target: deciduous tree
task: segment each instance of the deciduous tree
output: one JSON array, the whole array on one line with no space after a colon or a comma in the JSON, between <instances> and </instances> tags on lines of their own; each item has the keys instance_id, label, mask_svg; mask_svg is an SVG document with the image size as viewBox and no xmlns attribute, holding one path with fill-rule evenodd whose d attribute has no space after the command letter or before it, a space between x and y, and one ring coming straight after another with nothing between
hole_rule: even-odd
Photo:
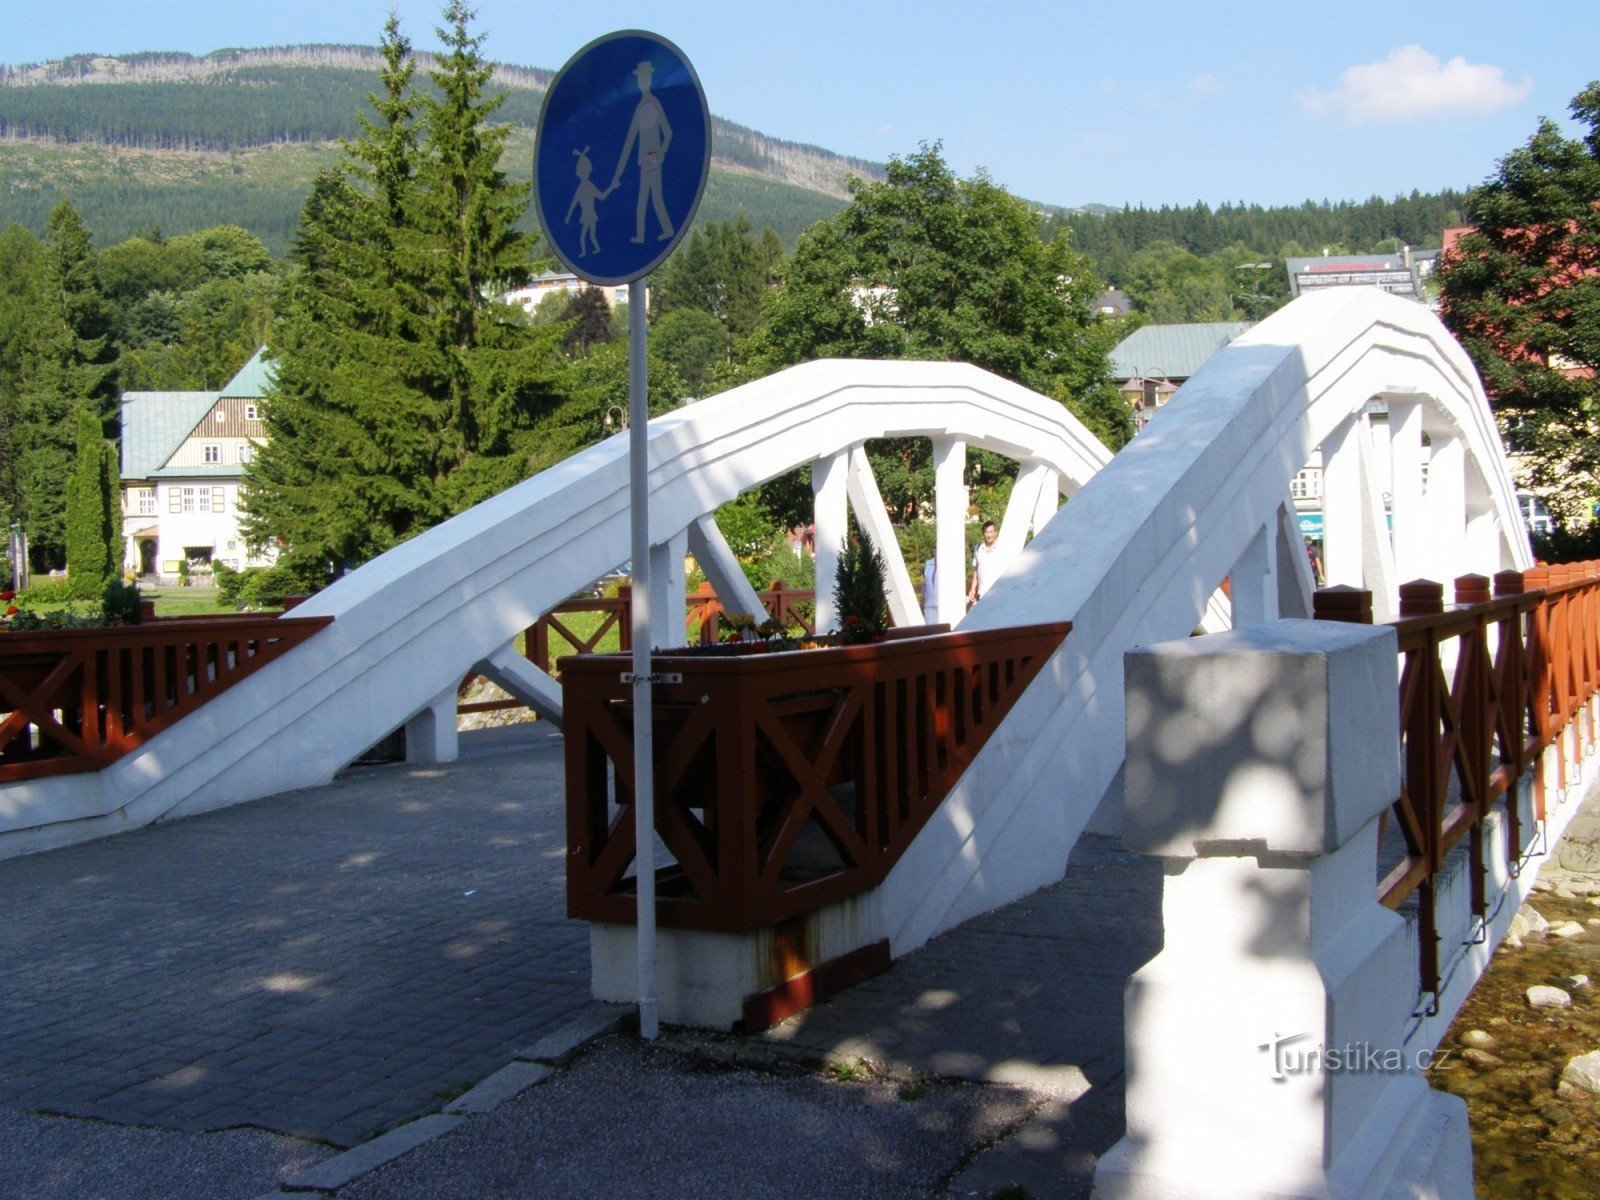
<instances>
[{"instance_id":1,"label":"deciduous tree","mask_svg":"<svg viewBox=\"0 0 1600 1200\"><path fill-rule=\"evenodd\" d=\"M1600 80L1573 99L1571 113L1588 131L1578 138L1566 138L1554 122L1545 119L1526 144L1503 157L1494 176L1470 192L1465 206L1474 230L1462 238L1442 269L1443 316L1476 363L1511 448L1528 456L1530 479L1565 524L1587 516L1600 488Z\"/></svg>"},{"instance_id":2,"label":"deciduous tree","mask_svg":"<svg viewBox=\"0 0 1600 1200\"><path fill-rule=\"evenodd\" d=\"M1107 443L1119 447L1132 430L1128 412L1110 385L1108 358L1114 334L1090 314L1090 303L1101 288L1087 260L1073 249L1065 232L1045 241L1041 216L980 173L969 180L955 176L935 145L890 161L884 182L857 183L852 204L836 217L815 224L801 237L781 285L767 307L754 346L769 366L780 366L825 356L938 359L970 362L1059 399Z\"/></svg>"}]
</instances>

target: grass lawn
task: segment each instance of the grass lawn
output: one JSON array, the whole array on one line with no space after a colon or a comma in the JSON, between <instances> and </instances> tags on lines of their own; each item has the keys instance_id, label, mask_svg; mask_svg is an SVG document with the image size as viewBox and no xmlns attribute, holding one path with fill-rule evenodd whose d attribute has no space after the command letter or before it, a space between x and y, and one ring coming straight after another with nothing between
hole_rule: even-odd
<instances>
[{"instance_id":1,"label":"grass lawn","mask_svg":"<svg viewBox=\"0 0 1600 1200\"><path fill-rule=\"evenodd\" d=\"M154 599L156 615L160 617L205 616L235 611L232 607L222 605L217 588L191 587L169 587L153 588L143 587L140 594L143 599Z\"/></svg>"},{"instance_id":2,"label":"grass lawn","mask_svg":"<svg viewBox=\"0 0 1600 1200\"><path fill-rule=\"evenodd\" d=\"M557 618L579 636L585 638L592 636L607 614L595 612L561 613ZM552 664L561 657L577 652L577 648L570 643L556 631L552 629L549 640L549 648ZM615 626L603 636L595 649L599 653L615 652L620 649L620 626Z\"/></svg>"}]
</instances>

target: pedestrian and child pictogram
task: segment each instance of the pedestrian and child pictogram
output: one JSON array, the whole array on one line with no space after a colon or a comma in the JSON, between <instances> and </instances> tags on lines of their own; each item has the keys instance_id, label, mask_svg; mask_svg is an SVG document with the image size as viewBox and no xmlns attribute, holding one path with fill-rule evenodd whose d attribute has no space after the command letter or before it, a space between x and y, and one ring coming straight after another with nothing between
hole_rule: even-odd
<instances>
[{"instance_id":1,"label":"pedestrian and child pictogram","mask_svg":"<svg viewBox=\"0 0 1600 1200\"><path fill-rule=\"evenodd\" d=\"M710 119L701 87L690 63L670 41L642 31L623 31L595 40L574 56L553 81L541 112L535 156L537 206L540 224L553 251L568 269L592 283L614 285L643 277L666 257L690 225L703 191L710 160ZM613 163L609 183L602 186L593 176Z\"/></svg>"}]
</instances>

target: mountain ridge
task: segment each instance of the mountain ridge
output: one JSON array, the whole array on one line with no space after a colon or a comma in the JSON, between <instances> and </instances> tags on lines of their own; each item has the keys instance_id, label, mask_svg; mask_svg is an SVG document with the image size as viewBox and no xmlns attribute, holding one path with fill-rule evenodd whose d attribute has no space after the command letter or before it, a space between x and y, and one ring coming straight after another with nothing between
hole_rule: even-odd
<instances>
[{"instance_id":1,"label":"mountain ridge","mask_svg":"<svg viewBox=\"0 0 1600 1200\"><path fill-rule=\"evenodd\" d=\"M183 52L149 51L123 55L80 54L40 63L0 64L0 139L41 138L65 143L108 140L91 136L62 136L44 127L42 118L5 112L4 93L42 89L152 84L183 85L210 82L260 68L335 69L375 73L383 63L377 47L354 44L308 43L291 46L219 49L199 56ZM851 178L882 179L884 165L809 144L774 137L722 117L713 116L713 163L752 170L776 181L846 200ZM522 91L542 95L555 75L552 70L494 62L491 82L509 92ZM428 51L414 52L419 72L426 73L440 61ZM174 149L169 145L132 140L119 143L133 148ZM525 118L511 123L531 126L526 105L521 105ZM237 149L261 142L238 142ZM280 139L314 141L326 138Z\"/></svg>"}]
</instances>

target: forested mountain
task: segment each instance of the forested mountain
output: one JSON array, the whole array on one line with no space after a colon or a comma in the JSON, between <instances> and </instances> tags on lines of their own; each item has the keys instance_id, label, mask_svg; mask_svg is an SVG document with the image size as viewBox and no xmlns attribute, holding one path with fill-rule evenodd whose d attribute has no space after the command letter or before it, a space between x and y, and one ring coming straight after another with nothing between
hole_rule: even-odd
<instances>
[{"instance_id":1,"label":"forested mountain","mask_svg":"<svg viewBox=\"0 0 1600 1200\"><path fill-rule=\"evenodd\" d=\"M226 222L249 228L279 254L285 252L313 176L328 163L333 143L359 135L358 115L379 80L377 51L357 46L305 46L270 49L219 51L209 55L143 54L117 58L82 56L36 66L0 66L0 225L14 220L39 234L55 201L68 194L102 243L154 226L175 234ZM732 220L742 213L758 228L771 226L791 245L802 227L844 206L850 176L881 177L880 165L773 138L714 117L714 164L702 217L705 221ZM526 177L532 157L532 134L550 72L502 65L495 66L490 86L505 96L496 117L514 127L506 146L507 173ZM420 53L418 67L425 74L434 59Z\"/></svg>"},{"instance_id":2,"label":"forested mountain","mask_svg":"<svg viewBox=\"0 0 1600 1200\"><path fill-rule=\"evenodd\" d=\"M1256 204L1226 204L1213 208L1204 203L1179 207L1109 209L1093 205L1055 218L1071 231L1075 244L1092 258L1105 279L1125 284L1133 256L1156 243L1172 243L1195 255L1208 256L1235 246L1247 247L1260 256L1275 257L1316 254L1327 248L1335 252L1360 253L1408 246L1438 249L1443 228L1463 224L1464 192L1449 190L1435 194L1413 193L1390 200L1374 197L1365 201L1307 202L1297 206L1266 207Z\"/></svg>"},{"instance_id":3,"label":"forested mountain","mask_svg":"<svg viewBox=\"0 0 1600 1200\"><path fill-rule=\"evenodd\" d=\"M219 50L205 56L155 52L115 57L80 55L47 64L0 66L0 227L12 220L41 235L53 204L68 195L102 246L155 227L174 235L228 222L249 229L277 255L286 252L313 177L332 160L334 142L358 136L357 114L378 84L378 50L343 44ZM1170 243L1200 257L1243 245L1260 258L1332 249L1375 250L1385 239L1436 247L1442 228L1460 222L1461 193L1444 194L1272 207L1244 204L1118 209L1095 204L1054 212L1105 279L1126 284L1132 257L1152 244ZM803 227L844 207L850 178L882 179L882 165L775 138L715 117L715 161L699 220L707 224L746 218L755 230L771 226L791 248ZM496 117L515 126L506 144L506 172L526 179L532 155L532 131L551 71L496 63L490 84L506 95ZM416 55L424 77L434 59Z\"/></svg>"}]
</instances>

